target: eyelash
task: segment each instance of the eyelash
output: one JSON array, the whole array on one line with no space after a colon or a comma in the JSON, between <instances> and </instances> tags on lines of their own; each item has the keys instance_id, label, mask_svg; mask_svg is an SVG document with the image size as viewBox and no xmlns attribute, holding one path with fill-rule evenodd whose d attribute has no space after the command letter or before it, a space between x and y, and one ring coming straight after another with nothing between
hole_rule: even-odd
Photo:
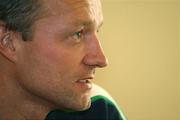
<instances>
[{"instance_id":1,"label":"eyelash","mask_svg":"<svg viewBox=\"0 0 180 120\"><path fill-rule=\"evenodd\" d=\"M84 29L82 29L78 31L73 34L73 38L74 38L76 43L78 43L82 41L84 39L85 33ZM99 33L99 29L95 32Z\"/></svg>"},{"instance_id":2,"label":"eyelash","mask_svg":"<svg viewBox=\"0 0 180 120\"><path fill-rule=\"evenodd\" d=\"M82 30L84 29L80 30L74 33L73 36L76 41L76 42L80 42L83 38L84 34L84 30Z\"/></svg>"},{"instance_id":3,"label":"eyelash","mask_svg":"<svg viewBox=\"0 0 180 120\"><path fill-rule=\"evenodd\" d=\"M81 30L75 33L77 36L77 37L81 38L83 33L83 30Z\"/></svg>"}]
</instances>

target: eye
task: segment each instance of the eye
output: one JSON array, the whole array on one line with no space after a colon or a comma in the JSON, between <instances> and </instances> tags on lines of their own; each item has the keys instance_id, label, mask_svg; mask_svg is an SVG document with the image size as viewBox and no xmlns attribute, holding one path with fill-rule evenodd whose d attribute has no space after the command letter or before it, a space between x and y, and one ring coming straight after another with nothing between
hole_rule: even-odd
<instances>
[{"instance_id":1,"label":"eye","mask_svg":"<svg viewBox=\"0 0 180 120\"><path fill-rule=\"evenodd\" d=\"M74 33L73 38L77 41L75 42L80 42L83 38L84 31L82 30L84 29L81 30Z\"/></svg>"}]
</instances>

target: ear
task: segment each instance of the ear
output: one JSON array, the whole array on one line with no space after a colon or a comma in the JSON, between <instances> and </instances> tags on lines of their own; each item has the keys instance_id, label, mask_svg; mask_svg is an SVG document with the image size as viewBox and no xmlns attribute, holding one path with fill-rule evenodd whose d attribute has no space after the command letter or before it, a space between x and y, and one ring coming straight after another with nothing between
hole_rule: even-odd
<instances>
[{"instance_id":1,"label":"ear","mask_svg":"<svg viewBox=\"0 0 180 120\"><path fill-rule=\"evenodd\" d=\"M13 36L15 33L11 31L6 30L5 26L4 25L0 25L0 54L4 56L4 57L12 62L14 62L16 59L16 50L14 44L15 40Z\"/></svg>"}]
</instances>

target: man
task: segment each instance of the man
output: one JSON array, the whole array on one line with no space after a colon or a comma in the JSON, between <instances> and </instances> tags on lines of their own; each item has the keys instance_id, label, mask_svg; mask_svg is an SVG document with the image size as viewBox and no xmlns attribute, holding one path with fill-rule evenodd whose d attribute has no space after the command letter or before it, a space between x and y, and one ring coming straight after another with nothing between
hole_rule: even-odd
<instances>
[{"instance_id":1,"label":"man","mask_svg":"<svg viewBox=\"0 0 180 120\"><path fill-rule=\"evenodd\" d=\"M100 43L97 38L97 33L103 22L103 18L101 8L100 0L0 0L0 83L0 120L39 120L48 119L52 120L81 119L112 119L116 120L123 119L123 115L119 112L114 103L109 100L106 96L97 96L103 92L97 92L101 89L93 84L92 85L96 68L101 68L107 66L107 61L103 53Z\"/></svg>"}]
</instances>

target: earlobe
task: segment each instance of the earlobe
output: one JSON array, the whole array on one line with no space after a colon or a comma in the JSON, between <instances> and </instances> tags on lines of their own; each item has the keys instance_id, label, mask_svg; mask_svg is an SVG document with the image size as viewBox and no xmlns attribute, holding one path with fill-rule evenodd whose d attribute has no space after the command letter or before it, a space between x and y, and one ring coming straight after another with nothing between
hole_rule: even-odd
<instances>
[{"instance_id":1,"label":"earlobe","mask_svg":"<svg viewBox=\"0 0 180 120\"><path fill-rule=\"evenodd\" d=\"M5 57L11 61L14 61L15 59L15 51L16 51L13 41L13 35L12 37L13 33L11 31L1 30L5 28L0 27L1 31L0 29L0 54L1 54Z\"/></svg>"},{"instance_id":2,"label":"earlobe","mask_svg":"<svg viewBox=\"0 0 180 120\"><path fill-rule=\"evenodd\" d=\"M7 40L9 36L10 35L5 35L7 36L2 36L0 41L1 43L0 44L2 48L5 47L7 47Z\"/></svg>"},{"instance_id":3,"label":"earlobe","mask_svg":"<svg viewBox=\"0 0 180 120\"><path fill-rule=\"evenodd\" d=\"M13 51L15 51L15 49L13 43L12 38L9 32L8 34L7 34L3 36L0 44L2 45L2 47L9 49Z\"/></svg>"}]
</instances>

